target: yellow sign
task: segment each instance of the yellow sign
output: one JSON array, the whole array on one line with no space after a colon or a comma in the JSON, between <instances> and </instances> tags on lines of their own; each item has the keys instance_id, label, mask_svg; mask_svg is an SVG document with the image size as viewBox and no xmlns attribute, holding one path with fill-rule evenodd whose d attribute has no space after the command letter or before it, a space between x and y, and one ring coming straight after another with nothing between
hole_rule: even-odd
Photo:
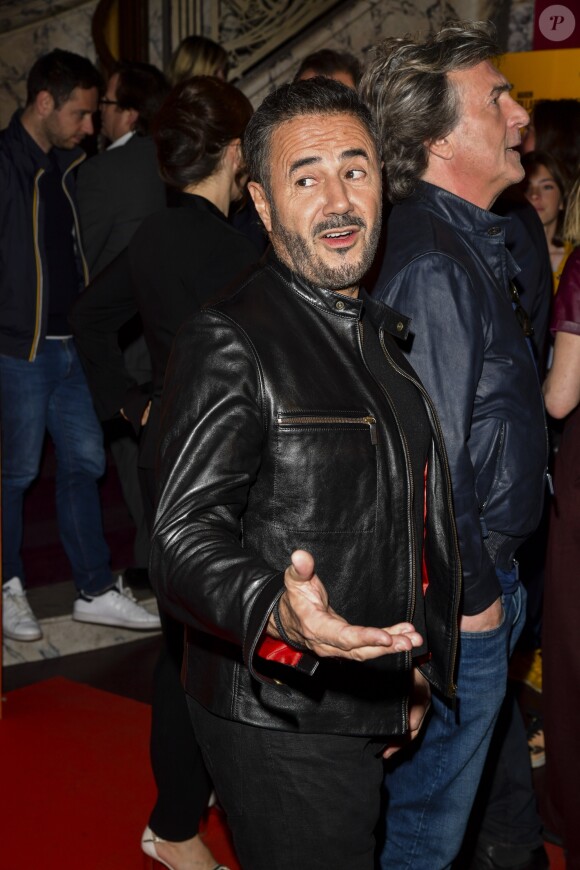
<instances>
[{"instance_id":1,"label":"yellow sign","mask_svg":"<svg viewBox=\"0 0 580 870\"><path fill-rule=\"evenodd\" d=\"M580 99L580 48L545 50L504 54L496 61L500 70L513 85L512 96L529 112L533 107L534 103L542 99L556 99L573 98Z\"/></svg>"}]
</instances>

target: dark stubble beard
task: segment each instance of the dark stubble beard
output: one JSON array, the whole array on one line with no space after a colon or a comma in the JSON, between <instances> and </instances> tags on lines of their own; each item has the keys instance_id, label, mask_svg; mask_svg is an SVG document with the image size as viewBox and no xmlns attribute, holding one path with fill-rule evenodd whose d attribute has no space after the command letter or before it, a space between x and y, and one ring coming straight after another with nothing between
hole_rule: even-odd
<instances>
[{"instance_id":1,"label":"dark stubble beard","mask_svg":"<svg viewBox=\"0 0 580 870\"><path fill-rule=\"evenodd\" d=\"M381 227L380 210L376 221L365 237L365 243L357 262L339 264L332 266L325 262L308 243L305 237L284 227L280 221L278 213L272 202L270 212L272 227L272 243L275 250L284 262L290 261L292 269L313 285L336 291L344 290L357 286L372 264L379 238ZM368 229L365 221L361 217L345 215L336 216L314 226L312 232L312 246L315 237L322 233L353 225ZM336 249L337 259L346 256L348 249Z\"/></svg>"}]
</instances>

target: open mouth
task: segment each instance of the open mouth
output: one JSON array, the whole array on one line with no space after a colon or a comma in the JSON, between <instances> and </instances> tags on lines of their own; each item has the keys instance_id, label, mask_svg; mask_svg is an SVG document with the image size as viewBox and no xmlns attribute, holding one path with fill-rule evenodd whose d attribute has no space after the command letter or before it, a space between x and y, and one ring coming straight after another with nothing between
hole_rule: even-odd
<instances>
[{"instance_id":1,"label":"open mouth","mask_svg":"<svg viewBox=\"0 0 580 870\"><path fill-rule=\"evenodd\" d=\"M334 248L350 246L356 237L359 231L359 228L350 228L346 229L341 229L331 230L320 236L324 243Z\"/></svg>"}]
</instances>

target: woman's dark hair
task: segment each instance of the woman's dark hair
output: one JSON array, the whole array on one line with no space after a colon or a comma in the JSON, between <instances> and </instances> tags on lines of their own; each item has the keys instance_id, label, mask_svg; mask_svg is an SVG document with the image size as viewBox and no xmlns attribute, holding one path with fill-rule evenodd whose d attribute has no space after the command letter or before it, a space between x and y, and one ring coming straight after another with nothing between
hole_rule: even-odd
<instances>
[{"instance_id":1,"label":"woman's dark hair","mask_svg":"<svg viewBox=\"0 0 580 870\"><path fill-rule=\"evenodd\" d=\"M555 233L553 239L553 244L557 247L563 246L563 233L564 219L567 200L571 185L571 180L564 166L551 154L545 151L534 150L522 155L521 162L526 174L523 186L524 192L532 175L542 166L546 168L554 180L562 197L562 207L558 215Z\"/></svg>"},{"instance_id":2,"label":"woman's dark hair","mask_svg":"<svg viewBox=\"0 0 580 870\"><path fill-rule=\"evenodd\" d=\"M208 76L196 76L177 85L169 94L155 119L153 131L161 177L170 186L182 189L212 175L219 166L224 148L234 139L241 138L253 112L251 104L245 95L234 86L222 80Z\"/></svg>"},{"instance_id":3,"label":"woman's dark hair","mask_svg":"<svg viewBox=\"0 0 580 870\"><path fill-rule=\"evenodd\" d=\"M580 170L580 101L575 99L560 99L556 100L540 100L534 106L532 116L532 123L535 134L534 150L547 152L559 160L561 164L565 166L571 178L575 178Z\"/></svg>"}]
</instances>

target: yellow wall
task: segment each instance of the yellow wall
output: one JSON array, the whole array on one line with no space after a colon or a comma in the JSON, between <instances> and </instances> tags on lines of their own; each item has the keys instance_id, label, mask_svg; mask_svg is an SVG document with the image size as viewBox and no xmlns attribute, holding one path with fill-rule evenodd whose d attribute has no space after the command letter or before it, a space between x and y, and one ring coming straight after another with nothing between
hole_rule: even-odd
<instances>
[{"instance_id":1,"label":"yellow wall","mask_svg":"<svg viewBox=\"0 0 580 870\"><path fill-rule=\"evenodd\" d=\"M580 98L580 48L547 50L504 54L498 61L499 69L514 86L512 96L529 111L535 102L541 99Z\"/></svg>"}]
</instances>

